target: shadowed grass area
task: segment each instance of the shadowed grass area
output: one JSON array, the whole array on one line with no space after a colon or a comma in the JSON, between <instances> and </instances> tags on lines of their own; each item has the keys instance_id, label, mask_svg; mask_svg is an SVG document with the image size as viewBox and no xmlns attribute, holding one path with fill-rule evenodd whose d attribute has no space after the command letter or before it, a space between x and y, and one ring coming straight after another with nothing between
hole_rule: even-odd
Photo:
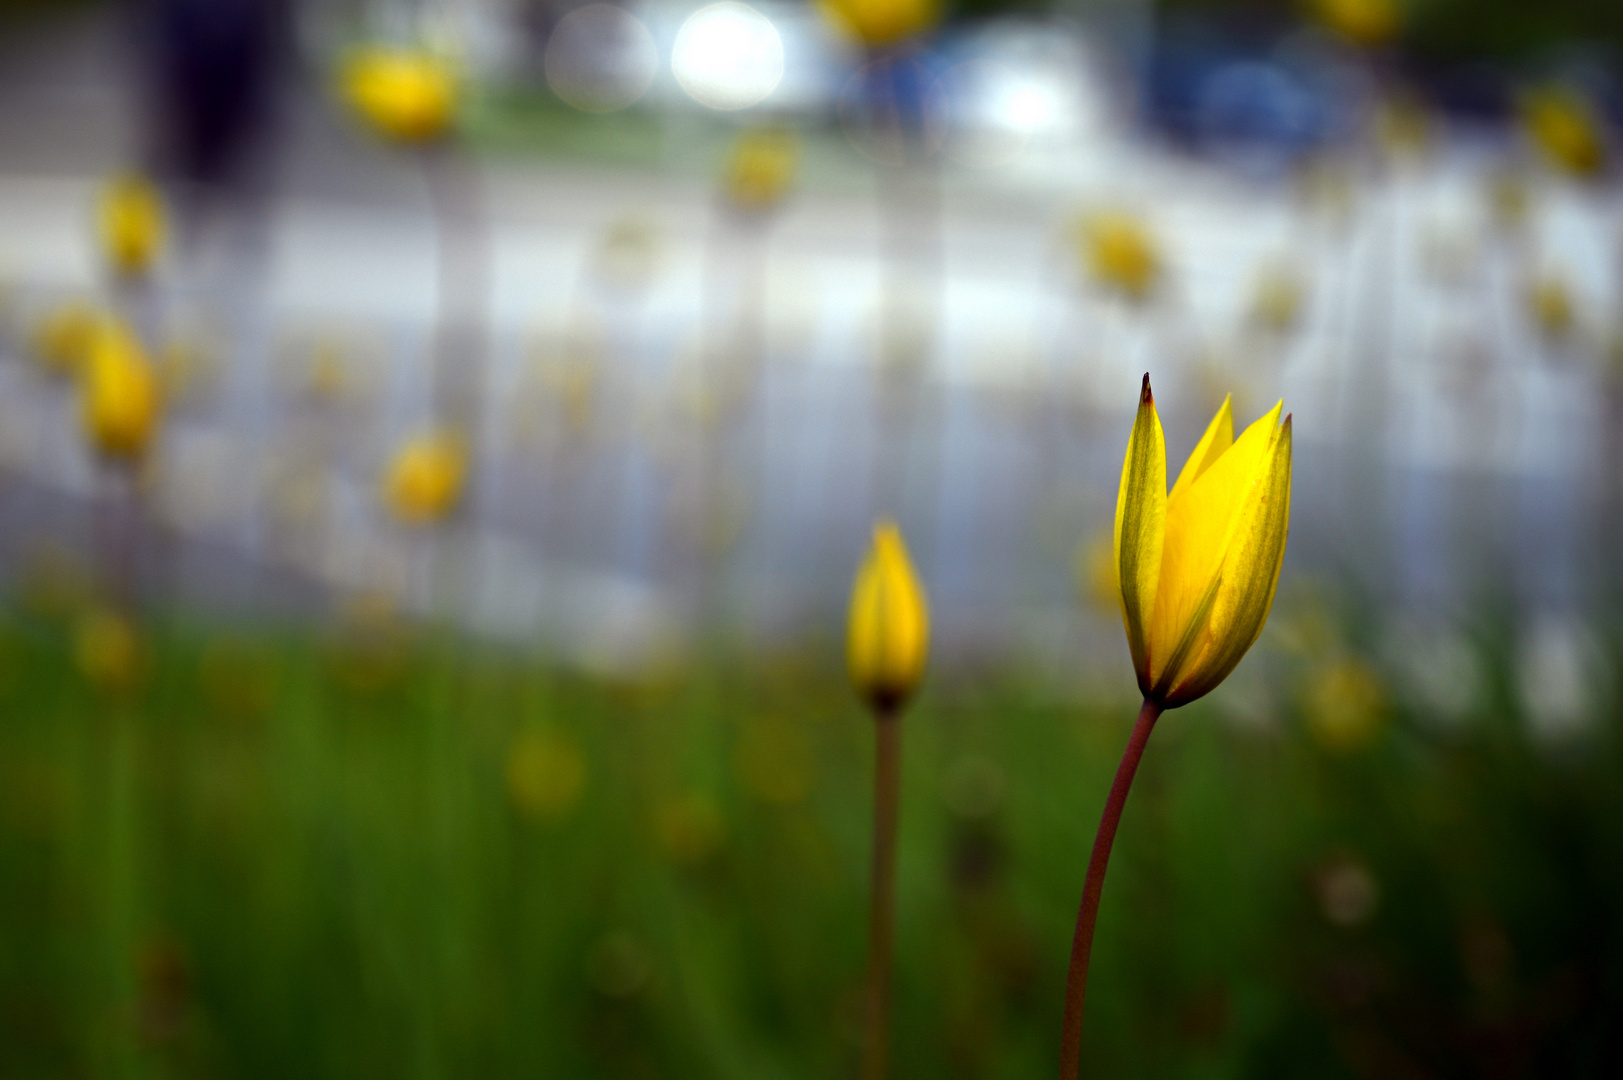
<instances>
[{"instance_id":1,"label":"shadowed grass area","mask_svg":"<svg viewBox=\"0 0 1623 1080\"><path fill-rule=\"evenodd\" d=\"M326 631L150 625L142 631L139 674L116 686L86 681L69 626L13 613L0 631L0 1076L560 1076L829 1077L854 1070L863 960L871 732L832 651L709 659L625 680L590 678L509 652L379 620ZM1271 723L1232 724L1220 701L1170 713L1156 732L1126 813L1102 908L1084 1050L1090 1076L1592 1075L1623 1053L1613 1021L1623 1007L1623 787L1614 715L1577 742L1535 747L1507 686L1493 684L1474 715L1446 732L1392 703L1358 742L1312 739L1311 694L1284 693ZM1018 675L940 673L905 720L895 1037L897 1077L1048 1077L1054 1068L1066 954L1089 843L1133 710ZM1305 676L1275 655L1270 677L1291 688Z\"/></svg>"}]
</instances>

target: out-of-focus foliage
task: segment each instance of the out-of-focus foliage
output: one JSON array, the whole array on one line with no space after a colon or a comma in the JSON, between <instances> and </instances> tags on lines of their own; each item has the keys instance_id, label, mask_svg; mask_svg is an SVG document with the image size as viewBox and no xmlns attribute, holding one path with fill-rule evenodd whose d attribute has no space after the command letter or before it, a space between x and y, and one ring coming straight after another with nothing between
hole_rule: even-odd
<instances>
[{"instance_id":1,"label":"out-of-focus foliage","mask_svg":"<svg viewBox=\"0 0 1623 1080\"><path fill-rule=\"evenodd\" d=\"M43 1075L96 1074L108 1060L161 1072L412 1073L426 1047L449 1073L615 1075L827 1077L852 1067L852 1008L861 983L870 723L827 654L725 658L661 676L601 681L430 634L391 638L389 664L364 681L348 675L356 646L314 636L142 626L144 674L113 697L81 669L88 631L11 613L0 624L0 894L12 933L0 958L0 1001L27 1002L28 1023L4 1028L7 1064ZM1096 946L1085 1060L1102 1075L1358 1075L1374 1055L1440 1073L1478 1063L1521 1075L1596 1076L1610 1060L1619 999L1608 936L1623 898L1623 785L1614 712L1601 709L1582 744L1554 748L1533 740L1517 696L1497 681L1449 727L1403 692L1400 673L1368 659L1294 657L1264 640L1260 659L1283 693L1267 711L1231 725L1223 693L1162 720L1122 825ZM1007 1076L1049 1076L1076 890L1131 711L1051 697L1019 679L983 676L922 695L906 729L896 1024L898 1078L937 1076L965 1067ZM1486 672L1512 671L1507 637L1471 644Z\"/></svg>"}]
</instances>

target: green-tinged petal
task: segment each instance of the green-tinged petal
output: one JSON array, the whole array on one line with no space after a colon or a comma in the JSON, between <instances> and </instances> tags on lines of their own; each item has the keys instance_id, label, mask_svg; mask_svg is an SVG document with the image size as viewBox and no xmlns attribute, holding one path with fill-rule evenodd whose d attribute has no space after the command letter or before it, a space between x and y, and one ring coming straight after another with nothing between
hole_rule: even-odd
<instances>
[{"instance_id":1,"label":"green-tinged petal","mask_svg":"<svg viewBox=\"0 0 1623 1080\"><path fill-rule=\"evenodd\" d=\"M1231 396L1226 396L1222 404L1197 445L1188 458L1169 496L1169 503L1175 500L1234 443Z\"/></svg>"},{"instance_id":2,"label":"green-tinged petal","mask_svg":"<svg viewBox=\"0 0 1623 1080\"><path fill-rule=\"evenodd\" d=\"M1167 670L1174 651L1196 627L1192 626L1222 567L1236 517L1261 471L1278 424L1282 403L1252 425L1167 506L1161 573L1149 631L1152 684L1164 688L1180 681L1180 673ZM1204 650L1197 648L1183 653L1186 661Z\"/></svg>"},{"instance_id":3,"label":"green-tinged petal","mask_svg":"<svg viewBox=\"0 0 1623 1080\"><path fill-rule=\"evenodd\" d=\"M1213 597L1200 644L1178 674L1165 698L1169 708L1184 704L1210 692L1232 671L1260 634L1273 603L1287 539L1290 499L1292 424L1287 416L1283 425L1271 434L1264 459L1246 490L1226 544L1216 592Z\"/></svg>"},{"instance_id":4,"label":"green-tinged petal","mask_svg":"<svg viewBox=\"0 0 1623 1080\"><path fill-rule=\"evenodd\" d=\"M1124 461L1115 519L1114 542L1125 630L1142 690L1148 690L1150 652L1147 633L1159 586L1167 509L1165 451L1163 433L1154 404L1148 374L1142 382L1141 398Z\"/></svg>"}]
</instances>

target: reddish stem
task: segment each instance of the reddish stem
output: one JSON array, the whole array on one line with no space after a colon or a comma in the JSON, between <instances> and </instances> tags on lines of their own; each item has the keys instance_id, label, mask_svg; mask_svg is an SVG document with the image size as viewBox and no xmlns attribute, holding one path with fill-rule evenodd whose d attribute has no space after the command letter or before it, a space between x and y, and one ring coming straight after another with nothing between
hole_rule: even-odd
<instances>
[{"instance_id":1,"label":"reddish stem","mask_svg":"<svg viewBox=\"0 0 1623 1080\"><path fill-rule=\"evenodd\" d=\"M1152 729L1163 709L1158 703L1146 699L1138 716L1108 795L1090 859L1073 941L1067 985L1062 1034L1060 1080L1075 1080L1080 1070L1081 1042L1087 977L1100 898L1112 846L1129 790Z\"/></svg>"},{"instance_id":2,"label":"reddish stem","mask_svg":"<svg viewBox=\"0 0 1623 1080\"><path fill-rule=\"evenodd\" d=\"M887 1073L895 898L895 856L899 798L900 720L897 709L883 706L876 711L877 746L875 780L873 855L864 1041L860 1076L864 1080L882 1080Z\"/></svg>"}]
</instances>

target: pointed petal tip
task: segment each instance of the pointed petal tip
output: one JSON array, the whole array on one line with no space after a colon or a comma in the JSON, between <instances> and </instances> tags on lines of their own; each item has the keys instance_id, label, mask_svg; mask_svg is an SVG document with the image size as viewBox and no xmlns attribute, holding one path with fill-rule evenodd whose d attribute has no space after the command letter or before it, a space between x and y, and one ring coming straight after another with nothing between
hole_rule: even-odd
<instances>
[{"instance_id":1,"label":"pointed petal tip","mask_svg":"<svg viewBox=\"0 0 1623 1080\"><path fill-rule=\"evenodd\" d=\"M1143 376L1141 387L1141 394L1140 405L1153 404L1153 396L1151 388L1150 377L1148 371Z\"/></svg>"}]
</instances>

